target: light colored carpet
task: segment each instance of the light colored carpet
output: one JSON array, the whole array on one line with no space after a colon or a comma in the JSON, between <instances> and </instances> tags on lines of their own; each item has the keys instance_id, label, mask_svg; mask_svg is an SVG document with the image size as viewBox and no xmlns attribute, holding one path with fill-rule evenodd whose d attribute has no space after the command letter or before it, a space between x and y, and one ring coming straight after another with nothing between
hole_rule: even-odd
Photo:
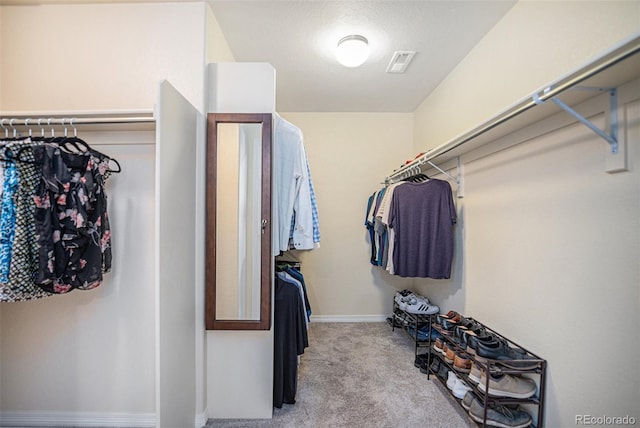
<instances>
[{"instance_id":1,"label":"light colored carpet","mask_svg":"<svg viewBox=\"0 0 640 428\"><path fill-rule=\"evenodd\" d=\"M274 408L273 418L269 420L209 420L206 427L341 428L385 428L418 427L457 428L474 426L464 411L449 395L445 387L432 376L430 380L414 366L414 345L408 335L400 329L393 331L387 323L312 323L309 332L310 346L301 358L296 404L292 405L284 404L281 409Z\"/></svg>"}]
</instances>

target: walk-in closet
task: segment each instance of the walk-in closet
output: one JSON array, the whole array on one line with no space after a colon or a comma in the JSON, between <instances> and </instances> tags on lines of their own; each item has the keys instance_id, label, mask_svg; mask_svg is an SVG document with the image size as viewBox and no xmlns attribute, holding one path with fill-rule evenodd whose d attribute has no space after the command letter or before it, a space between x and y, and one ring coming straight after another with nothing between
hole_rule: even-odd
<instances>
[{"instance_id":1,"label":"walk-in closet","mask_svg":"<svg viewBox=\"0 0 640 428\"><path fill-rule=\"evenodd\" d=\"M165 0L114 1L2 0L0 10L0 427L202 428L207 427L510 427L634 426L640 423L640 335L640 1L379 1ZM365 47L360 58L343 56L342 47Z\"/></svg>"}]
</instances>

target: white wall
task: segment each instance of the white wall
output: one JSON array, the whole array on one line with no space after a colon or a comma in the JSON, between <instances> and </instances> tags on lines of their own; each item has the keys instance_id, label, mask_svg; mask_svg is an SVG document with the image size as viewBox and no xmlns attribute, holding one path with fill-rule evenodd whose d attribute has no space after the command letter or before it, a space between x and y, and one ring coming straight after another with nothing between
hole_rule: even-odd
<instances>
[{"instance_id":1,"label":"white wall","mask_svg":"<svg viewBox=\"0 0 640 428\"><path fill-rule=\"evenodd\" d=\"M457 201L460 220L457 230L456 276L447 284L416 279L416 289L432 297L444 311L454 309L481 320L549 361L546 426L574 426L577 414L638 416L640 365L636 360L639 351L638 284L638 219L640 213L638 165L638 101L624 107L630 116L630 171L614 174L604 172L605 143L581 125L569 126L492 156L465 163L465 198ZM591 58L640 31L640 2L522 2L518 3L456 68L415 112L415 151L424 150L462 134L535 90L582 65ZM630 364L611 364L609 351L601 352L595 344L601 341L615 343L616 355L632 355ZM637 98L638 80L623 92L627 98ZM547 122L539 125L540 133L549 131ZM593 118L602 126L602 114ZM613 312L623 317L608 317Z\"/></svg>"},{"instance_id":2,"label":"white wall","mask_svg":"<svg viewBox=\"0 0 640 428\"><path fill-rule=\"evenodd\" d=\"M205 4L198 2L181 3L142 3L0 6L0 86L2 90L0 109L7 111L88 111L153 109L160 81L166 77L199 111L204 111ZM0 360L2 377L0 410L4 412L19 410L30 412L53 410L75 414L94 412L107 414L129 412L155 415L153 357L154 322L147 323L148 310L153 310L153 267L147 268L147 257L153 258L153 210L128 235L133 242L119 249L124 260L114 262L114 270L104 287L105 299L85 296L63 296L55 300L3 306L1 340L4 344ZM27 338L8 331L15 325L14 320L29 320L29 348L38 356L50 350L61 360L46 361L47 365L62 364L54 367L43 366L24 379L16 391L16 378L6 378L20 363L18 349L25 349ZM66 329L54 336L36 326L46 325L59 313ZM144 172L145 159L137 159L123 168L130 174ZM114 233L121 233L136 225L120 218L121 226L114 226ZM141 203L154 194L152 187L134 200ZM116 189L113 198L126 198L127 192ZM195 308L203 306L202 293L197 293ZM194 320L203 320L202 312L195 311ZM125 299L116 311L115 301L109 299ZM202 381L197 395L202 399L204 386ZM129 242L122 237L114 246ZM196 364L201 380L204 369ZM104 336L105 341L99 341L95 331ZM56 390L56 396L46 395L50 390ZM23 389L31 392L27 401ZM204 136L204 121L199 132ZM115 153L110 146L104 152ZM152 293L143 296L139 290ZM195 412L204 411L202 404ZM135 216L125 212L124 218ZM97 135L92 144L103 136ZM93 329L84 330L85 324Z\"/></svg>"},{"instance_id":3,"label":"white wall","mask_svg":"<svg viewBox=\"0 0 640 428\"><path fill-rule=\"evenodd\" d=\"M126 135L82 134L93 147L118 159L124 172L112 176L107 183L113 245L113 269L100 287L90 291L79 291L29 302L4 303L0 323L2 327L2 383L0 389L3 418L15 412L61 412L71 417L87 412L96 415L127 414L134 418L147 418L155 413L154 354L154 289L153 274L154 256L153 223L148 220L154 216L154 133L144 132ZM126 144L119 146L108 145L100 146L101 142L110 143L115 141Z\"/></svg>"},{"instance_id":4,"label":"white wall","mask_svg":"<svg viewBox=\"0 0 640 428\"><path fill-rule=\"evenodd\" d=\"M415 151L422 151L447 141L473 128L538 89L588 62L592 58L640 30L640 1L531 1L525 0L517 3L460 63L419 107L415 112Z\"/></svg>"},{"instance_id":5,"label":"white wall","mask_svg":"<svg viewBox=\"0 0 640 428\"><path fill-rule=\"evenodd\" d=\"M229 331L217 330L207 331L206 339L207 371L207 399L209 415L213 418L248 418L263 419L271 417L273 406L273 329L266 331ZM276 71L269 63L216 63L208 65L209 113L275 113Z\"/></svg>"},{"instance_id":6,"label":"white wall","mask_svg":"<svg viewBox=\"0 0 640 428\"><path fill-rule=\"evenodd\" d=\"M196 245L199 250L197 251L196 268L197 285L196 296L205 296L205 236L206 202L205 197L206 182L205 178L206 164L206 144L199 144L197 148L196 167L199 172L196 177L197 199L197 214L196 223L197 233ZM196 341L197 393L196 397L198 409L208 417L209 414L207 392L216 386L215 378L210 386L208 382L207 336L204 325L204 303L200 302L196 307L196 317L197 337ZM233 55L214 15L209 4L207 3L205 19L205 63L230 62L235 62ZM204 86L206 95L210 92L208 79L205 79Z\"/></svg>"},{"instance_id":7,"label":"white wall","mask_svg":"<svg viewBox=\"0 0 640 428\"><path fill-rule=\"evenodd\" d=\"M107 3L101 4L75 4L16 6L2 6L2 50L0 54L2 65L2 89L1 110L35 110L42 111L126 109L151 109L156 100L158 83L165 78L202 112L204 104L204 5L199 3Z\"/></svg>"},{"instance_id":8,"label":"white wall","mask_svg":"<svg viewBox=\"0 0 640 428\"><path fill-rule=\"evenodd\" d=\"M380 188L385 173L399 167L407 159L414 158L412 132L413 114L397 113L284 113L284 117L302 130L319 209L321 239L320 248L307 252L296 252L302 261L302 269L308 289L310 303L316 320L328 319L379 320L390 314L394 290L410 287L413 280L391 276L370 264L370 247L368 233L364 225L365 214L368 196Z\"/></svg>"},{"instance_id":9,"label":"white wall","mask_svg":"<svg viewBox=\"0 0 640 428\"><path fill-rule=\"evenodd\" d=\"M594 337L599 337L606 343L614 343L617 355L638 356L640 351L640 340L636 332L640 326L638 261L640 257L640 175L638 171L640 156L640 81L636 81L635 102L625 105L625 112L631 125L628 129L630 171L616 174L604 173L603 151L608 144L580 124L574 124L486 158L466 164L464 209L465 223L464 237L465 303L463 312L485 322L549 361L546 426L567 426L575 424L575 414L612 415L640 417L637 406L640 401L640 365L634 356L629 364L611 364L610 352L594 352ZM600 126L604 122L601 114L597 119Z\"/></svg>"}]
</instances>

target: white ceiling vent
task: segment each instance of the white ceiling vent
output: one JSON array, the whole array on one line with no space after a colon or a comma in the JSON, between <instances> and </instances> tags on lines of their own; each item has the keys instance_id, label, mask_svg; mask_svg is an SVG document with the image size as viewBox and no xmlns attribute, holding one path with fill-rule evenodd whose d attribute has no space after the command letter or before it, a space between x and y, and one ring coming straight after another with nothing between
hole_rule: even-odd
<instances>
[{"instance_id":1,"label":"white ceiling vent","mask_svg":"<svg viewBox=\"0 0 640 428\"><path fill-rule=\"evenodd\" d=\"M389 73L404 73L406 69L416 53L415 51L395 51L387 67L386 72Z\"/></svg>"}]
</instances>

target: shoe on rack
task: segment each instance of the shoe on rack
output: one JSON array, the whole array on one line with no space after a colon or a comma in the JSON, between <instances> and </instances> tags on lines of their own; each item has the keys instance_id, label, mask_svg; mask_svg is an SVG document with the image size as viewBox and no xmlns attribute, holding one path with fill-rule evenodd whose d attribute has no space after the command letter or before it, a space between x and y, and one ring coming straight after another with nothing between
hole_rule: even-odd
<instances>
[{"instance_id":1,"label":"shoe on rack","mask_svg":"<svg viewBox=\"0 0 640 428\"><path fill-rule=\"evenodd\" d=\"M461 403L462 407L468 412L471 406L474 401L478 401L474 393L469 390L464 396Z\"/></svg>"},{"instance_id":2,"label":"shoe on rack","mask_svg":"<svg viewBox=\"0 0 640 428\"><path fill-rule=\"evenodd\" d=\"M471 390L471 389L463 380L459 379L458 378L452 390L453 395L457 398L462 399L467 395L465 394Z\"/></svg>"},{"instance_id":3,"label":"shoe on rack","mask_svg":"<svg viewBox=\"0 0 640 428\"><path fill-rule=\"evenodd\" d=\"M417 298L415 302L408 302L405 309L409 313L419 315L429 315L438 314L439 310L438 306L433 305L429 304L428 300L424 298Z\"/></svg>"},{"instance_id":4,"label":"shoe on rack","mask_svg":"<svg viewBox=\"0 0 640 428\"><path fill-rule=\"evenodd\" d=\"M450 370L449 369L447 365L442 362L441 361L439 369L437 374L441 379L446 380L448 379L448 374Z\"/></svg>"},{"instance_id":5,"label":"shoe on rack","mask_svg":"<svg viewBox=\"0 0 640 428\"><path fill-rule=\"evenodd\" d=\"M460 325L456 325L453 329L453 339L462 349L466 349L467 345L467 335L466 333L468 329L465 327Z\"/></svg>"},{"instance_id":6,"label":"shoe on rack","mask_svg":"<svg viewBox=\"0 0 640 428\"><path fill-rule=\"evenodd\" d=\"M473 362L471 362L471 367L468 376L469 381L473 382L476 384L480 383L481 379L482 372L478 365Z\"/></svg>"},{"instance_id":7,"label":"shoe on rack","mask_svg":"<svg viewBox=\"0 0 640 428\"><path fill-rule=\"evenodd\" d=\"M493 342L498 340L496 336L492 334L484 332L484 333L469 335L468 333L467 342L467 352L468 352L474 355L477 355L478 344L482 342Z\"/></svg>"},{"instance_id":8,"label":"shoe on rack","mask_svg":"<svg viewBox=\"0 0 640 428\"><path fill-rule=\"evenodd\" d=\"M404 327L404 323L397 317L395 315L392 317L387 317L386 320L387 323L395 328L402 328Z\"/></svg>"},{"instance_id":9,"label":"shoe on rack","mask_svg":"<svg viewBox=\"0 0 640 428\"><path fill-rule=\"evenodd\" d=\"M441 317L448 318L453 318L458 315L460 315L455 311L451 310L446 314L441 314Z\"/></svg>"},{"instance_id":10,"label":"shoe on rack","mask_svg":"<svg viewBox=\"0 0 640 428\"><path fill-rule=\"evenodd\" d=\"M485 341L481 340L477 342L476 353L478 359L483 360L490 359L499 360L500 364L515 369L532 369L539 366L539 360L535 360L531 357L522 349L512 347L503 339L497 338L494 340Z\"/></svg>"},{"instance_id":11,"label":"shoe on rack","mask_svg":"<svg viewBox=\"0 0 640 428\"><path fill-rule=\"evenodd\" d=\"M454 370L466 373L470 372L471 366L471 360L467 356L459 352L454 354L453 367Z\"/></svg>"},{"instance_id":12,"label":"shoe on rack","mask_svg":"<svg viewBox=\"0 0 640 428\"><path fill-rule=\"evenodd\" d=\"M433 358L430 367L431 372L432 372L437 375L440 369L440 359L438 358Z\"/></svg>"},{"instance_id":13,"label":"shoe on rack","mask_svg":"<svg viewBox=\"0 0 640 428\"><path fill-rule=\"evenodd\" d=\"M455 327L458 326L458 321L457 322L454 317L454 319L442 319L440 323L438 323L441 333L442 333L449 336L453 334L454 330Z\"/></svg>"},{"instance_id":14,"label":"shoe on rack","mask_svg":"<svg viewBox=\"0 0 640 428\"><path fill-rule=\"evenodd\" d=\"M405 289L401 292L397 292L394 299L398 306L401 310L405 310L407 303L416 301L418 297L417 295L410 291Z\"/></svg>"},{"instance_id":15,"label":"shoe on rack","mask_svg":"<svg viewBox=\"0 0 640 428\"><path fill-rule=\"evenodd\" d=\"M454 363L455 353L454 349L452 347L448 346L447 346L445 351L445 355L444 357L446 362L450 364L452 364Z\"/></svg>"},{"instance_id":16,"label":"shoe on rack","mask_svg":"<svg viewBox=\"0 0 640 428\"><path fill-rule=\"evenodd\" d=\"M420 369L421 373L426 374L428 373L429 362L430 354L428 350L426 353L416 355L414 363L414 366Z\"/></svg>"},{"instance_id":17,"label":"shoe on rack","mask_svg":"<svg viewBox=\"0 0 640 428\"><path fill-rule=\"evenodd\" d=\"M458 378L453 371L450 371L449 370L446 385L452 392L456 384L459 379Z\"/></svg>"},{"instance_id":18,"label":"shoe on rack","mask_svg":"<svg viewBox=\"0 0 640 428\"><path fill-rule=\"evenodd\" d=\"M435 340L434 346L434 350L439 353L443 355L445 355L445 352L443 348L444 344L443 340L440 338L439 338Z\"/></svg>"},{"instance_id":19,"label":"shoe on rack","mask_svg":"<svg viewBox=\"0 0 640 428\"><path fill-rule=\"evenodd\" d=\"M531 416L518 408L512 408L505 406L499 406L497 407L487 409L487 425L503 428L525 428L531 425L532 421ZM473 420L482 424L484 421L484 408L482 404L479 400L472 400L468 411L470 416Z\"/></svg>"},{"instance_id":20,"label":"shoe on rack","mask_svg":"<svg viewBox=\"0 0 640 428\"><path fill-rule=\"evenodd\" d=\"M436 330L431 328L431 332L429 325L424 326L416 331L414 323L408 323L404 327L410 335L410 336L415 338L419 341L425 342L429 340L430 337L432 341L434 341L442 337Z\"/></svg>"},{"instance_id":21,"label":"shoe on rack","mask_svg":"<svg viewBox=\"0 0 640 428\"><path fill-rule=\"evenodd\" d=\"M415 356L414 365L415 367L420 368L421 366L426 364L429 358L429 354L428 352L426 353L418 354Z\"/></svg>"},{"instance_id":22,"label":"shoe on rack","mask_svg":"<svg viewBox=\"0 0 640 428\"><path fill-rule=\"evenodd\" d=\"M533 396L536 394L537 388L536 384L532 379L508 374L497 375L489 374L488 391L487 390L487 382L486 373L482 372L478 387L479 390L492 396L500 397L519 398L525 399Z\"/></svg>"}]
</instances>

